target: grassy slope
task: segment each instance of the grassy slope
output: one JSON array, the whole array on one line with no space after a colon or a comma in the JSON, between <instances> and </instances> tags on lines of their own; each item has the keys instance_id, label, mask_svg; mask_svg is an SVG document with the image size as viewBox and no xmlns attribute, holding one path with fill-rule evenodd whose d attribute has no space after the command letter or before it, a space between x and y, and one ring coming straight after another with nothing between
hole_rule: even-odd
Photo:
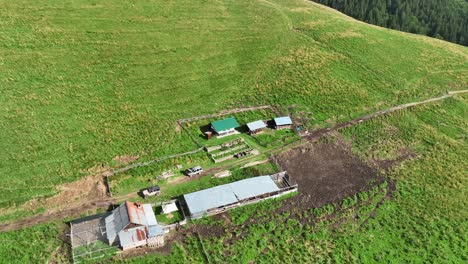
<instances>
[{"instance_id":1,"label":"grassy slope","mask_svg":"<svg viewBox=\"0 0 468 264\"><path fill-rule=\"evenodd\" d=\"M176 118L216 111L236 104L237 98L246 98L245 104L270 102L284 107L295 102L300 110L313 111L316 123L323 124L338 117L346 118L377 108L466 86L467 56L466 48L426 38L367 26L313 4L296 1L210 1L195 4L182 2L129 3L112 1L94 6L92 2L68 3L50 1L43 3L10 1L0 11L0 90L0 144L2 148L0 174L5 176L1 184L0 203L8 201L21 202L33 196L50 194L54 185L78 178L80 170L122 154L140 154L145 158L194 147L184 135L172 132ZM279 231L313 234L297 249L307 253L299 255L318 260L331 257L365 261L423 259L430 260L467 259L463 241L466 236L466 175L466 102L459 99L434 107L430 106L393 115L343 133L356 136L356 152L390 158L401 145L408 145L422 157L406 163L391 173L399 182L396 198L383 204L370 221L359 229L360 222L353 222L354 215L344 217L346 225L338 234L325 227L316 232L295 227ZM52 258L54 250L60 243L52 240L59 228L54 224L0 235L4 261L11 263ZM189 256L180 248L160 261L194 261L202 259L195 242L183 249L195 253ZM12 241L23 241L25 234L38 243L28 251L17 252ZM283 257L284 236L272 240L273 253ZM32 185L37 187L28 192L22 191ZM394 129L380 129L396 127L400 133L391 133ZM145 262L155 263L152 255ZM296 246L301 243L287 243Z\"/></svg>"},{"instance_id":2,"label":"grassy slope","mask_svg":"<svg viewBox=\"0 0 468 264\"><path fill-rule=\"evenodd\" d=\"M407 148L418 156L400 165L386 175L397 181L397 190L391 199L384 202L375 210L375 204L381 200L380 194L366 202L362 202L354 208L348 209L328 220L324 220L311 227L289 220L287 214L273 214L269 212L279 205L274 202L265 202L237 209L229 213L230 221L237 227L225 236L215 239L204 239L203 243L212 263L248 263L253 260L260 263L283 262L327 262L332 260L338 263L425 262L450 263L461 263L467 259L466 246L467 215L466 211L467 179L465 171L468 165L465 137L468 132L466 116L466 97L458 97L443 102L402 111L341 131L344 136L353 140L353 150L364 158L381 158L392 159L400 149ZM18 263L34 254L42 259L51 259L54 254L50 246L61 244L49 236L45 236L44 227L54 237L58 231L58 225L53 224L0 235L0 241L15 241L26 233L33 236L35 241L42 241L26 252L18 252L7 242L0 249L7 263ZM199 243L193 236L187 240L183 246L176 246L168 256L150 255L125 261L125 263L196 263L207 262ZM243 225L244 221L260 217L268 221ZM230 243L224 242L242 233L244 238ZM308 219L316 215L315 210L302 215Z\"/></svg>"},{"instance_id":3,"label":"grassy slope","mask_svg":"<svg viewBox=\"0 0 468 264\"><path fill-rule=\"evenodd\" d=\"M393 200L384 204L375 216L355 236L341 235L337 242L343 252L356 252L353 255L364 261L368 260L381 261L385 259L391 259L397 262L417 262L426 261L452 263L460 263L467 260L466 242L467 228L466 198L468 184L466 174L468 154L466 144L468 122L466 118L467 106L466 98L457 98L433 105L419 107L412 111L406 111L347 130L345 134L354 137L356 151L367 158L383 156L390 157L400 148L408 147L420 156L397 167L389 176L397 180L397 192ZM374 245L368 248L363 245Z\"/></svg>"},{"instance_id":4,"label":"grassy slope","mask_svg":"<svg viewBox=\"0 0 468 264\"><path fill-rule=\"evenodd\" d=\"M342 131L349 139L353 138L354 151L366 158L393 158L396 150L407 147L419 156L400 165L387 175L397 181L397 189L390 200L382 200L383 193L378 192L373 195L358 196L358 205L339 212L333 217L310 226L291 219L288 214L279 214L271 213L278 204L267 202L240 208L230 212L230 222L234 224L234 229L228 229L223 221L207 223L222 226L229 231L221 237L203 240L204 247L212 263L292 263L327 263L331 262L342 263L422 263L426 262L445 263L463 263L468 257L466 248L467 218L466 208L467 182L466 172L468 156L465 139L468 132L466 117L466 99L458 98L439 103L400 112ZM150 255L132 260L131 263L151 263L155 261L166 263L179 259L180 250L178 249L168 256ZM191 259L185 259L186 263L202 262L196 241L188 240L186 249L193 254ZM301 215L299 219L314 218L318 212L312 209ZM232 239L240 236L243 239ZM376 204L383 201L377 208Z\"/></svg>"},{"instance_id":5,"label":"grassy slope","mask_svg":"<svg viewBox=\"0 0 468 264\"><path fill-rule=\"evenodd\" d=\"M2 149L0 174L9 176L1 182L0 206L6 206L23 202L31 198L52 194L57 184L74 180L84 174L83 170L99 163L108 163L116 155L139 155L144 159L195 148L188 137L175 129L174 121L178 118L214 112L227 108L245 105L270 103L284 107L296 103L297 109L314 113L311 123L322 124L366 112L372 109L417 98L423 98L466 85L467 48L425 38L367 26L314 4L301 1L208 1L195 3L184 1L151 1L132 3L125 1L111 1L96 3L92 1L69 2L57 1L38 2L24 1L8 1L0 11L1 52L0 145Z\"/></svg>"},{"instance_id":6,"label":"grassy slope","mask_svg":"<svg viewBox=\"0 0 468 264\"><path fill-rule=\"evenodd\" d=\"M68 248L68 244L66 244L61 240L65 239L61 234L63 231L63 224L50 223L40 225L30 228L0 234L0 263L46 263L53 258L56 262L54 263L68 263L68 258L67 254Z\"/></svg>"}]
</instances>

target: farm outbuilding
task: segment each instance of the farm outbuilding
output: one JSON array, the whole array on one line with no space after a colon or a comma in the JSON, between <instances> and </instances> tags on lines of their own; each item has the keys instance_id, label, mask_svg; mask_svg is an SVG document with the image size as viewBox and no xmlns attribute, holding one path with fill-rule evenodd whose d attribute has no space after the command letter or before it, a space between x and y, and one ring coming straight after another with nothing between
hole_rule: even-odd
<instances>
[{"instance_id":1,"label":"farm outbuilding","mask_svg":"<svg viewBox=\"0 0 468 264\"><path fill-rule=\"evenodd\" d=\"M106 234L109 245L117 244L124 250L146 245L150 242L158 241L162 244L164 241L164 231L161 225L158 224L152 206L148 204L135 203L127 201L112 211L110 215L105 218Z\"/></svg>"},{"instance_id":2,"label":"farm outbuilding","mask_svg":"<svg viewBox=\"0 0 468 264\"><path fill-rule=\"evenodd\" d=\"M260 201L269 198L277 197L297 190L297 185L292 182L286 172L279 173L279 174L255 177L195 192L183 195L191 218L200 218L206 215L210 215L222 212L232 208Z\"/></svg>"},{"instance_id":3,"label":"farm outbuilding","mask_svg":"<svg viewBox=\"0 0 468 264\"><path fill-rule=\"evenodd\" d=\"M236 128L240 126L236 119L234 117L230 117L222 120L215 121L211 123L211 127L218 137L220 137L230 135L236 133Z\"/></svg>"},{"instance_id":4,"label":"farm outbuilding","mask_svg":"<svg viewBox=\"0 0 468 264\"><path fill-rule=\"evenodd\" d=\"M247 123L248 130L249 128L249 132L252 136L252 134L256 134L262 131L267 127L266 123L262 120L258 120L253 122Z\"/></svg>"},{"instance_id":5,"label":"farm outbuilding","mask_svg":"<svg viewBox=\"0 0 468 264\"><path fill-rule=\"evenodd\" d=\"M165 214L167 214L178 211L178 208L175 201L165 204L162 205L162 212Z\"/></svg>"},{"instance_id":6,"label":"farm outbuilding","mask_svg":"<svg viewBox=\"0 0 468 264\"><path fill-rule=\"evenodd\" d=\"M274 118L275 128L276 129L290 129L293 123L290 117L288 116L282 116L284 117L280 117Z\"/></svg>"}]
</instances>

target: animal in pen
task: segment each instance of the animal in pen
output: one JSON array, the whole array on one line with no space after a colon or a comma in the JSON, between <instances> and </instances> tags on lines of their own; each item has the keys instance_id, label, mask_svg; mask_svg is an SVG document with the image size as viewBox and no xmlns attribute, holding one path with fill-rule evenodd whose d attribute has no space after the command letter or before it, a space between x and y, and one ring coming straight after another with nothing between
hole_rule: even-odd
<instances>
[{"instance_id":1,"label":"animal in pen","mask_svg":"<svg viewBox=\"0 0 468 264\"><path fill-rule=\"evenodd\" d=\"M249 149L244 151L243 151L235 154L234 157L236 158L240 158L248 155L252 153L253 149Z\"/></svg>"}]
</instances>

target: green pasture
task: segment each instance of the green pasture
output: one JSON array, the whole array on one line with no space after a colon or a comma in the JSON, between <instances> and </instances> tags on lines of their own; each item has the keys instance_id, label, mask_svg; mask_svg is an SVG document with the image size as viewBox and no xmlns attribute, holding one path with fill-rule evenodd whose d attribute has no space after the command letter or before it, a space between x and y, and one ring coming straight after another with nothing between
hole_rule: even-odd
<instances>
[{"instance_id":1,"label":"green pasture","mask_svg":"<svg viewBox=\"0 0 468 264\"><path fill-rule=\"evenodd\" d=\"M428 38L364 25L316 4L298 0L240 1L137 1L20 1L3 1L0 13L0 119L1 175L6 175L1 184L0 207L10 207L21 204L30 199L54 195L57 185L75 180L87 174L87 169L100 164L112 164L112 158L121 155L138 155L142 161L194 149L196 145L174 124L177 119L246 106L272 104L284 113L300 113L310 127L324 126L394 104L425 98L465 87L467 83L467 50L463 47Z\"/></svg>"},{"instance_id":2,"label":"green pasture","mask_svg":"<svg viewBox=\"0 0 468 264\"><path fill-rule=\"evenodd\" d=\"M274 106L278 114L291 114L312 129L327 126L394 105L425 99L468 87L468 51L465 47L429 38L376 27L359 22L320 5L302 0L112 1L46 1L6 0L0 9L0 136L0 190L0 221L9 221L46 210L40 205L33 213L15 209L29 200L55 195L58 185L80 179L94 166L113 165L115 156L138 155L141 162L198 148L186 132L176 125L176 120L235 108L268 104ZM398 159L401 153L411 153L411 157L384 174L397 183L397 189L388 200L386 189L350 197L338 205L328 205L321 209L311 208L292 220L289 213L273 214L282 201L271 201L233 210L229 213L230 225L220 222L228 232L220 237L199 239L191 237L173 246L170 255L151 254L120 262L133 263L202 263L251 262L268 263L313 262L378 263L391 260L396 263L415 262L462 263L468 258L466 244L467 150L466 146L467 124L466 96L458 96L441 102L397 112L340 131L355 153L368 162ZM65 263L70 261L63 223L55 222L0 234L0 263ZM116 175L113 187L116 193L123 194L154 184L156 175L179 164L213 166L206 153L200 152ZM196 181L174 184L161 183L163 195L152 199L156 201L255 175L253 171L239 170L233 176L221 179L206 177ZM264 150L277 141L266 134L253 137L242 135L250 144ZM262 113L246 113L241 122L272 115L266 111ZM314 219L314 225L304 224L303 218ZM280 139L279 145L288 142L289 134ZM213 224L209 218L200 224ZM189 128L196 133L197 125ZM260 220L247 223L250 218Z\"/></svg>"},{"instance_id":3,"label":"green pasture","mask_svg":"<svg viewBox=\"0 0 468 264\"><path fill-rule=\"evenodd\" d=\"M288 199L277 201L268 201L231 210L226 217L218 218L208 217L194 222L198 224L222 228L223 234L202 239L205 255L211 263L230 263L271 262L326 263L330 262L347 263L414 262L439 262L462 263L467 257L465 241L466 235L466 180L467 154L465 141L467 131L466 110L466 98L458 97L446 101L395 113L340 131L352 144L354 153L369 161L375 158L396 159L396 149L406 148L415 153L414 157L401 163L383 175L387 177L387 181L347 198L336 204L329 204L321 208L299 208L279 213L275 210L283 203L288 203ZM149 255L132 260L144 262L162 259L160 255ZM395 181L397 190L390 194L388 181ZM163 260L169 262L178 254L176 250ZM187 240L187 246L192 246L193 240ZM198 256L199 250L193 253ZM208 262L201 260L196 263Z\"/></svg>"},{"instance_id":4,"label":"green pasture","mask_svg":"<svg viewBox=\"0 0 468 264\"><path fill-rule=\"evenodd\" d=\"M330 204L323 207L277 213L281 203L288 203L288 199L267 201L229 211L227 216L230 221L209 217L198 220L193 224L220 226L227 232L220 237L206 237L200 242L197 237L188 237L183 242L174 245L169 255L150 254L126 260L113 259L119 263L152 263L156 261L164 263L206 263L207 255L211 263L234 262L238 263L259 262L326 262L331 261L351 263L380 262L391 259L396 262L447 262L460 263L467 257L465 244L466 228L466 180L465 173L467 152L466 147L466 97L457 97L445 101L398 112L339 131L352 145L354 153L369 161L376 159L394 159L398 157L398 150L405 148L416 155L384 173L387 181L366 191L347 198L336 204ZM1 234L0 240L9 243L2 243L1 254L8 263L22 263L24 259L53 260L56 255L50 249L60 246L58 238L61 229L55 224L50 224ZM224 180L200 185L207 177L186 185L172 185L174 196L214 185L223 184ZM35 246L26 251L17 249L26 234L35 241ZM396 190L388 197L388 181L396 181ZM242 179L240 171L232 179ZM250 170L244 175L255 175Z\"/></svg>"}]
</instances>

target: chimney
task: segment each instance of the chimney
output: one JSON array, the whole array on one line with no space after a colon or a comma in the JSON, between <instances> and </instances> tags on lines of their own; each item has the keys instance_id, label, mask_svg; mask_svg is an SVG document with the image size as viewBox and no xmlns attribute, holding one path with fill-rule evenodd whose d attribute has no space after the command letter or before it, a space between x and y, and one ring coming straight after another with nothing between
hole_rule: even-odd
<instances>
[{"instance_id":1,"label":"chimney","mask_svg":"<svg viewBox=\"0 0 468 264\"><path fill-rule=\"evenodd\" d=\"M210 140L212 136L212 132L210 131L205 132L206 135L208 140Z\"/></svg>"}]
</instances>

